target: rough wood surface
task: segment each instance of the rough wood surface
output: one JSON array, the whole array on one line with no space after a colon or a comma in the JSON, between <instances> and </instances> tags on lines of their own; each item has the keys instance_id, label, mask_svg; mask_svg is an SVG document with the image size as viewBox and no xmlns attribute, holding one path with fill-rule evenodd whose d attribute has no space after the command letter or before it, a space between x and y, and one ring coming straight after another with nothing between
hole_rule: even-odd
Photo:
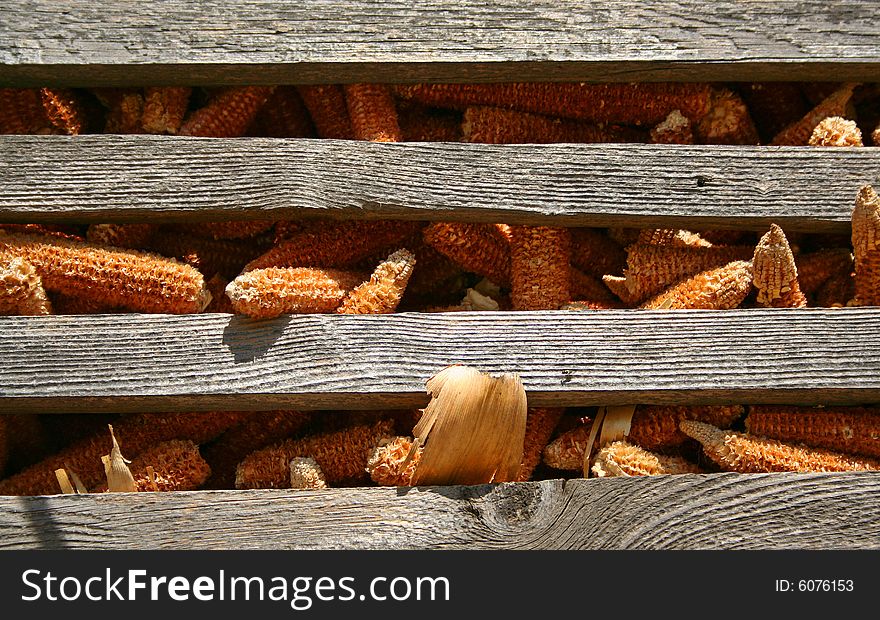
<instances>
[{"instance_id":1,"label":"rough wood surface","mask_svg":"<svg viewBox=\"0 0 880 620\"><path fill-rule=\"evenodd\" d=\"M260 322L233 315L112 315L3 318L0 322L0 412L141 411L236 409L360 409L425 406L424 381L449 364L465 363L490 372L520 372L533 407L641 403L849 403L880 402L880 312L876 309L759 309L737 311L642 311L410 314L359 316L331 315L293 315Z\"/></svg>"},{"instance_id":2,"label":"rough wood surface","mask_svg":"<svg viewBox=\"0 0 880 620\"><path fill-rule=\"evenodd\" d=\"M862 184L880 182L880 149L798 148L630 145L482 145L447 143L382 144L348 141L280 139L227 140L145 136L82 136L76 137L0 136L0 222L22 222L267 219L312 215L354 218L405 218L583 226L730 227L766 230L775 221L788 230L848 232L856 192Z\"/></svg>"},{"instance_id":3,"label":"rough wood surface","mask_svg":"<svg viewBox=\"0 0 880 620\"><path fill-rule=\"evenodd\" d=\"M532 482L468 487L368 488L315 491L220 491L0 498L0 548L179 549L409 549L418 548L441 549L859 549L880 547L880 476L876 473L838 474L698 475Z\"/></svg>"},{"instance_id":4,"label":"rough wood surface","mask_svg":"<svg viewBox=\"0 0 880 620\"><path fill-rule=\"evenodd\" d=\"M554 79L610 81L653 80L862 80L876 75L880 61L877 5L856 0L781 0L760 2L665 0L597 3L530 0L392 2L331 0L234 2L177 0L158 3L109 0L65 2L62 11L55 0L6 0L0 12L0 82L21 85L67 84L77 85L261 83L454 80L463 81Z\"/></svg>"}]
</instances>

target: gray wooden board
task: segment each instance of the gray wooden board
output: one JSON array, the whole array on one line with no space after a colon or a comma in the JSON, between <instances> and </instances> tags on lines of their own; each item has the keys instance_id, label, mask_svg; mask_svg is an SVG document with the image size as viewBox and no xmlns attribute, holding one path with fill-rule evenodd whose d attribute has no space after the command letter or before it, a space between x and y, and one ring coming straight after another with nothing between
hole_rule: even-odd
<instances>
[{"instance_id":1,"label":"gray wooden board","mask_svg":"<svg viewBox=\"0 0 880 620\"><path fill-rule=\"evenodd\" d=\"M147 549L600 549L860 549L880 547L880 475L871 472L834 474L721 474L509 483L468 487L352 488L321 491L215 491L0 498L0 549L30 548Z\"/></svg>"},{"instance_id":2,"label":"gray wooden board","mask_svg":"<svg viewBox=\"0 0 880 620\"><path fill-rule=\"evenodd\" d=\"M291 315L261 322L233 315L109 315L2 318L0 327L0 412L303 409L363 409L416 407L426 405L425 381L450 363L464 363L489 372L519 372L533 406L566 406L638 403L688 404L705 403L880 403L880 312L873 308L838 309L695 311L508 312L372 315Z\"/></svg>"},{"instance_id":3,"label":"gray wooden board","mask_svg":"<svg viewBox=\"0 0 880 620\"><path fill-rule=\"evenodd\" d=\"M353 141L294 139L209 139L145 136L4 136L0 138L0 222L183 221L313 216L477 221L574 226L646 226L765 229L774 221L791 230L847 232L857 190L864 183L880 183L880 149L623 145L487 145L448 143L383 144Z\"/></svg>"},{"instance_id":4,"label":"gray wooden board","mask_svg":"<svg viewBox=\"0 0 880 620\"><path fill-rule=\"evenodd\" d=\"M55 0L4 0L0 14L0 83L22 85L107 85L398 81L577 80L614 81L653 80L875 80L880 66L880 34L875 26L880 16L876 3L856 0L779 0L759 2L668 0L599 3L529 0L386 2L331 0L229 2L225 0L148 2L110 0L65 2L62 11Z\"/></svg>"}]
</instances>

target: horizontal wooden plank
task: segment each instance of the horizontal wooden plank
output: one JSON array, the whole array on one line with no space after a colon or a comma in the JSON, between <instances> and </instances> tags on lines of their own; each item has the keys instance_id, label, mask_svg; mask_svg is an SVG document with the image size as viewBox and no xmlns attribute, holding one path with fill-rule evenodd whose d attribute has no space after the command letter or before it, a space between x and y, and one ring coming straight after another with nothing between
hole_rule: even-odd
<instances>
[{"instance_id":1,"label":"horizontal wooden plank","mask_svg":"<svg viewBox=\"0 0 880 620\"><path fill-rule=\"evenodd\" d=\"M652 80L859 80L876 78L880 61L877 5L856 0L782 0L759 2L682 0L626 1L600 4L531 0L393 2L312 0L293 3L274 0L243 2L178 0L156 3L111 0L66 2L62 11L54 0L7 0L0 11L0 82L19 85L115 85L393 81Z\"/></svg>"},{"instance_id":2,"label":"horizontal wooden plank","mask_svg":"<svg viewBox=\"0 0 880 620\"><path fill-rule=\"evenodd\" d=\"M145 136L4 136L0 138L0 222L171 221L295 217L305 215L356 218L404 218L586 226L647 226L765 229L774 221L791 230L848 232L856 192L863 183L880 183L880 149L619 145L488 145L445 143L382 144L365 142L297 139L209 139Z\"/></svg>"},{"instance_id":3,"label":"horizontal wooden plank","mask_svg":"<svg viewBox=\"0 0 880 620\"><path fill-rule=\"evenodd\" d=\"M855 308L834 310L641 311L408 314L361 316L331 315L291 315L261 322L233 315L111 315L39 317L4 317L0 322L0 412L135 411L302 408L307 409L365 409L425 406L425 380L449 364L464 363L489 372L515 371L522 376L532 406L566 406L637 403L786 403L815 404L880 402L880 310Z\"/></svg>"},{"instance_id":4,"label":"horizontal wooden plank","mask_svg":"<svg viewBox=\"0 0 880 620\"><path fill-rule=\"evenodd\" d=\"M177 549L780 549L863 549L880 547L880 476L876 473L835 474L697 475L510 483L469 487L379 488L335 489L323 491L220 491L0 498L0 548Z\"/></svg>"}]
</instances>

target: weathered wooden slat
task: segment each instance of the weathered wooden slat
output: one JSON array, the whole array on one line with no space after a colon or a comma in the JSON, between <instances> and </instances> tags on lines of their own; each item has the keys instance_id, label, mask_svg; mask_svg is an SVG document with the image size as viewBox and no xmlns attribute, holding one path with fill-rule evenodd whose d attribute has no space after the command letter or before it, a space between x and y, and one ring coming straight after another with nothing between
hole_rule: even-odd
<instances>
[{"instance_id":1,"label":"weathered wooden slat","mask_svg":"<svg viewBox=\"0 0 880 620\"><path fill-rule=\"evenodd\" d=\"M861 80L876 77L880 62L877 6L855 0L780 0L764 2L654 0L604 3L502 0L487 2L440 0L416 3L331 0L234 2L177 0L159 3L110 0L65 2L63 12L53 0L7 0L0 11L0 83L24 85L66 84L77 85L263 83L451 80L464 81L555 79L610 81L655 80Z\"/></svg>"},{"instance_id":2,"label":"weathered wooden slat","mask_svg":"<svg viewBox=\"0 0 880 620\"><path fill-rule=\"evenodd\" d=\"M362 409L425 406L424 381L448 364L465 363L490 372L513 371L522 375L532 406L563 406L636 403L880 403L880 313L875 309L755 310L735 311L642 311L410 314L374 316L294 315L261 322L230 315L113 315L3 318L0 325L0 412L129 411L302 408L321 409Z\"/></svg>"},{"instance_id":3,"label":"weathered wooden slat","mask_svg":"<svg viewBox=\"0 0 880 620\"><path fill-rule=\"evenodd\" d=\"M481 145L442 143L382 144L350 141L263 139L228 140L143 136L84 136L76 137L0 136L0 221L15 222L202 220L293 217L305 215L357 218L405 218L589 226L660 226L765 228L777 221L788 230L847 231L857 189L865 183L880 183L880 149L616 145Z\"/></svg>"},{"instance_id":4,"label":"weathered wooden slat","mask_svg":"<svg viewBox=\"0 0 880 620\"><path fill-rule=\"evenodd\" d=\"M288 491L221 491L0 498L0 548L179 549L424 549L782 549L859 549L880 547L880 476L876 473L837 474L698 475L510 483L472 487L376 488L340 489L314 492Z\"/></svg>"}]
</instances>

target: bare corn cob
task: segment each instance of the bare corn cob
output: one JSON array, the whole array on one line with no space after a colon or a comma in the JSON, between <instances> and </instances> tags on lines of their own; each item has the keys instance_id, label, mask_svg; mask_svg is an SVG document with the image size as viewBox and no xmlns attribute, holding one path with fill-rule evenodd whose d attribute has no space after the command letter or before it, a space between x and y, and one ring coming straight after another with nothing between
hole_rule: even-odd
<instances>
[{"instance_id":1,"label":"bare corn cob","mask_svg":"<svg viewBox=\"0 0 880 620\"><path fill-rule=\"evenodd\" d=\"M698 234L690 231L678 229L643 229L640 233L636 242L637 245L661 245L685 247L712 247L711 243L705 240Z\"/></svg>"},{"instance_id":2,"label":"bare corn cob","mask_svg":"<svg viewBox=\"0 0 880 620\"><path fill-rule=\"evenodd\" d=\"M185 233L164 230L153 236L146 248L167 257L174 258L199 270L204 276L209 278L218 273L227 278L236 277L247 263L261 254L265 246L252 241L238 240L216 240L212 238L195 236Z\"/></svg>"},{"instance_id":3,"label":"bare corn cob","mask_svg":"<svg viewBox=\"0 0 880 620\"><path fill-rule=\"evenodd\" d=\"M199 412L193 413L136 414L121 419L114 427L115 433L121 445L126 446L126 454L130 457L135 457L153 445L174 439L190 440L197 444L209 441L245 417L247 412ZM105 473L101 458L110 449L110 441L105 430L77 442L12 476L0 482L0 495L38 495L55 493L58 485L53 471L60 468L69 468L78 474L87 488L94 488L104 480Z\"/></svg>"},{"instance_id":4,"label":"bare corn cob","mask_svg":"<svg viewBox=\"0 0 880 620\"><path fill-rule=\"evenodd\" d=\"M259 111L248 132L249 135L287 138L304 137L311 137L315 135L315 130L307 109L300 96L294 86L278 86Z\"/></svg>"},{"instance_id":5,"label":"bare corn cob","mask_svg":"<svg viewBox=\"0 0 880 620\"><path fill-rule=\"evenodd\" d=\"M810 295L814 293L827 281L834 275L843 272L850 273L854 267L852 252L847 248L829 248L810 253L798 255L795 260L800 288L805 294Z\"/></svg>"},{"instance_id":6,"label":"bare corn cob","mask_svg":"<svg viewBox=\"0 0 880 620\"><path fill-rule=\"evenodd\" d=\"M626 264L626 253L622 246L600 230L591 228L571 228L570 232L571 238L571 264L588 274L600 278L607 274L621 274Z\"/></svg>"},{"instance_id":7,"label":"bare corn cob","mask_svg":"<svg viewBox=\"0 0 880 620\"><path fill-rule=\"evenodd\" d=\"M540 226L513 226L510 246L511 250L511 298L514 310L554 310L571 300L570 285L571 274L570 259L570 235L567 228L555 228Z\"/></svg>"},{"instance_id":8,"label":"bare corn cob","mask_svg":"<svg viewBox=\"0 0 880 620\"><path fill-rule=\"evenodd\" d=\"M765 439L746 434L722 430L705 423L694 421L683 421L680 425L684 432L701 443L705 454L724 470L745 473L788 472L825 472L866 471L880 469L880 461L866 458L854 457L825 450L796 446L771 439Z\"/></svg>"},{"instance_id":9,"label":"bare corn cob","mask_svg":"<svg viewBox=\"0 0 880 620\"><path fill-rule=\"evenodd\" d=\"M872 306L880 305L880 199L871 185L865 185L859 191L852 217L852 243L854 248L856 301L858 305Z\"/></svg>"},{"instance_id":10,"label":"bare corn cob","mask_svg":"<svg viewBox=\"0 0 880 620\"><path fill-rule=\"evenodd\" d=\"M627 266L623 278L611 277L603 278L607 286L627 304L639 304L689 276L739 260L749 260L753 256L754 248L750 246L717 246L707 247L652 245L643 245L635 244L627 247Z\"/></svg>"},{"instance_id":11,"label":"bare corn cob","mask_svg":"<svg viewBox=\"0 0 880 620\"><path fill-rule=\"evenodd\" d=\"M348 113L345 95L340 85L313 85L311 86L296 86L297 90L308 110L320 138L331 139L354 139L354 134Z\"/></svg>"},{"instance_id":12,"label":"bare corn cob","mask_svg":"<svg viewBox=\"0 0 880 620\"><path fill-rule=\"evenodd\" d=\"M409 142L459 142L462 138L462 119L461 114L451 111L427 108L417 104L398 106L398 122L403 140Z\"/></svg>"},{"instance_id":13,"label":"bare corn cob","mask_svg":"<svg viewBox=\"0 0 880 620\"><path fill-rule=\"evenodd\" d=\"M359 285L350 292L336 311L341 314L386 314L393 313L399 305L416 263L414 255L406 249L401 249L391 254L386 260L379 264L370 276L369 280Z\"/></svg>"},{"instance_id":14,"label":"bare corn cob","mask_svg":"<svg viewBox=\"0 0 880 620\"><path fill-rule=\"evenodd\" d=\"M424 84L396 86L394 91L402 98L415 100L430 106L462 109L472 106L494 106L566 118L575 118L600 123L616 123L653 126L661 121L673 110L678 109L693 122L701 119L709 110L711 87L707 84L675 83L601 84L536 82L531 83L473 84Z\"/></svg>"},{"instance_id":15,"label":"bare corn cob","mask_svg":"<svg viewBox=\"0 0 880 620\"><path fill-rule=\"evenodd\" d=\"M41 278L30 264L20 258L13 258L7 261L0 261L0 315L48 315L53 313L51 304L43 287Z\"/></svg>"},{"instance_id":16,"label":"bare corn cob","mask_svg":"<svg viewBox=\"0 0 880 620\"><path fill-rule=\"evenodd\" d=\"M692 473L703 473L703 469L679 456L671 456L652 453L640 447L624 441L615 441L599 450L593 458L591 472L598 477L666 475Z\"/></svg>"},{"instance_id":17,"label":"bare corn cob","mask_svg":"<svg viewBox=\"0 0 880 620\"><path fill-rule=\"evenodd\" d=\"M422 226L420 222L402 221L345 221L329 223L320 227L309 227L280 242L244 267L246 271L268 267L328 267L349 266L365 258L378 251L399 243L414 233Z\"/></svg>"},{"instance_id":18,"label":"bare corn cob","mask_svg":"<svg viewBox=\"0 0 880 620\"><path fill-rule=\"evenodd\" d=\"M516 477L516 481L526 481L530 479L535 468L541 461L543 452L549 441L565 410L561 408L530 408L527 414L522 464Z\"/></svg>"},{"instance_id":19,"label":"bare corn cob","mask_svg":"<svg viewBox=\"0 0 880 620\"><path fill-rule=\"evenodd\" d=\"M806 146L816 127L823 119L835 116L846 116L847 106L857 84L849 83L843 85L824 99L799 120L789 125L774 137L770 144L780 146Z\"/></svg>"},{"instance_id":20,"label":"bare corn cob","mask_svg":"<svg viewBox=\"0 0 880 620\"><path fill-rule=\"evenodd\" d=\"M188 87L147 87L144 92L145 98L141 122L144 131L151 134L177 134L181 127L187 111L192 89Z\"/></svg>"},{"instance_id":21,"label":"bare corn cob","mask_svg":"<svg viewBox=\"0 0 880 620\"><path fill-rule=\"evenodd\" d=\"M644 142L645 138L643 133L628 127L606 126L597 125L575 120L558 118L496 107L474 106L466 109L463 116L462 129L463 141L474 143L503 144L530 143L601 143L624 142Z\"/></svg>"},{"instance_id":22,"label":"bare corn cob","mask_svg":"<svg viewBox=\"0 0 880 620\"><path fill-rule=\"evenodd\" d=\"M151 446L137 456L133 458L129 466L137 492L158 492L189 491L201 488L210 475L210 468L199 452L199 447L190 440L171 440ZM101 492L106 490L106 485L97 487L96 491Z\"/></svg>"},{"instance_id":23,"label":"bare corn cob","mask_svg":"<svg viewBox=\"0 0 880 620\"><path fill-rule=\"evenodd\" d=\"M583 470L584 455L586 451L591 429L591 424L584 424L564 432L546 446L543 451L543 461L547 466L557 469L570 471Z\"/></svg>"},{"instance_id":24,"label":"bare corn cob","mask_svg":"<svg viewBox=\"0 0 880 620\"><path fill-rule=\"evenodd\" d=\"M490 224L456 223L432 223L422 231L425 242L466 270L486 277L498 285L505 286L510 284L510 240L498 225Z\"/></svg>"},{"instance_id":25,"label":"bare corn cob","mask_svg":"<svg viewBox=\"0 0 880 620\"><path fill-rule=\"evenodd\" d=\"M781 308L787 307L798 308L807 306L807 300L798 283L798 274L793 254L783 231L778 225L772 224L769 232L762 237L756 248L753 260L753 282L758 292L757 303L763 306Z\"/></svg>"},{"instance_id":26,"label":"bare corn cob","mask_svg":"<svg viewBox=\"0 0 880 620\"><path fill-rule=\"evenodd\" d=\"M0 261L20 256L30 263L41 277L45 288L71 295L86 295L94 301L113 306L123 306L137 311L181 314L201 312L210 300L202 275L193 268L159 256L135 251L99 247L73 240L30 234L0 234Z\"/></svg>"},{"instance_id":27,"label":"bare corn cob","mask_svg":"<svg viewBox=\"0 0 880 620\"><path fill-rule=\"evenodd\" d=\"M686 145L694 143L694 137L691 122L677 109L669 113L663 121L652 128L650 132L650 139L653 144L677 144Z\"/></svg>"},{"instance_id":28,"label":"bare corn cob","mask_svg":"<svg viewBox=\"0 0 880 620\"><path fill-rule=\"evenodd\" d=\"M406 246L411 248L416 258L416 265L407 287L407 295L412 294L419 295L435 293L449 287L451 282L460 280L463 273L462 269L450 259L426 243L420 234L412 243L408 240Z\"/></svg>"},{"instance_id":29,"label":"bare corn cob","mask_svg":"<svg viewBox=\"0 0 880 620\"><path fill-rule=\"evenodd\" d=\"M227 286L226 292L236 313L245 314L254 318L272 318L283 314L300 313L328 313L336 310L350 292L364 281L364 274L334 269L322 269L302 267L270 268L246 271Z\"/></svg>"},{"instance_id":30,"label":"bare corn cob","mask_svg":"<svg viewBox=\"0 0 880 620\"><path fill-rule=\"evenodd\" d=\"M45 133L49 131L50 122L43 105L40 89L22 89L0 88L0 134L30 134Z\"/></svg>"},{"instance_id":31,"label":"bare corn cob","mask_svg":"<svg viewBox=\"0 0 880 620\"><path fill-rule=\"evenodd\" d=\"M389 86L382 84L374 84L361 83L344 85L346 103L355 139L382 142L400 142L403 138L398 124L396 107Z\"/></svg>"},{"instance_id":32,"label":"bare corn cob","mask_svg":"<svg viewBox=\"0 0 880 620\"><path fill-rule=\"evenodd\" d=\"M749 434L795 443L803 443L807 446L873 457L880 457L880 409L864 407L829 407L817 408L809 407L761 405L749 407L749 413L745 420L746 430Z\"/></svg>"},{"instance_id":33,"label":"bare corn cob","mask_svg":"<svg viewBox=\"0 0 880 620\"><path fill-rule=\"evenodd\" d=\"M701 142L705 144L747 144L758 145L759 139L757 131L745 103L736 93L726 89L713 91L709 111L696 125L696 132Z\"/></svg>"},{"instance_id":34,"label":"bare corn cob","mask_svg":"<svg viewBox=\"0 0 880 620\"><path fill-rule=\"evenodd\" d=\"M613 297L608 289L601 280L587 274L572 266L570 269L570 295L573 300L600 302L613 305L617 305Z\"/></svg>"},{"instance_id":35,"label":"bare corn cob","mask_svg":"<svg viewBox=\"0 0 880 620\"><path fill-rule=\"evenodd\" d=\"M116 224L111 223L107 224L90 224L86 234L87 241L99 245L133 249L140 249L145 247L158 228L156 224Z\"/></svg>"},{"instance_id":36,"label":"bare corn cob","mask_svg":"<svg viewBox=\"0 0 880 620\"><path fill-rule=\"evenodd\" d=\"M765 82L747 84L741 89L741 93L750 111L761 136L765 142L769 140L785 127L799 119L808 111L807 102L803 97L797 84L790 82Z\"/></svg>"},{"instance_id":37,"label":"bare corn cob","mask_svg":"<svg viewBox=\"0 0 880 620\"><path fill-rule=\"evenodd\" d=\"M275 87L263 86L246 86L230 88L219 93L204 107L190 114L179 129L178 134L184 136L219 137L235 137L242 136L253 121L258 111L273 91Z\"/></svg>"},{"instance_id":38,"label":"bare corn cob","mask_svg":"<svg viewBox=\"0 0 880 620\"><path fill-rule=\"evenodd\" d=\"M407 462L407 458L411 450L413 441L411 437L398 436L398 437L385 437L380 440L367 461L367 470L372 480L381 486L411 486L415 470L419 463L422 451L421 446L416 450L412 458Z\"/></svg>"},{"instance_id":39,"label":"bare corn cob","mask_svg":"<svg viewBox=\"0 0 880 620\"><path fill-rule=\"evenodd\" d=\"M815 296L816 305L823 307L844 307L855 305L856 287L856 282L853 273L847 269L831 277L823 284L818 289Z\"/></svg>"},{"instance_id":40,"label":"bare corn cob","mask_svg":"<svg viewBox=\"0 0 880 620\"><path fill-rule=\"evenodd\" d=\"M811 146L838 147L860 147L864 146L861 132L856 123L838 116L824 118L815 128L807 143Z\"/></svg>"},{"instance_id":41,"label":"bare corn cob","mask_svg":"<svg viewBox=\"0 0 880 620\"><path fill-rule=\"evenodd\" d=\"M75 91L65 88L42 88L41 92L44 108L49 121L57 128L70 135L76 135L84 132L87 128L87 115L79 96Z\"/></svg>"},{"instance_id":42,"label":"bare corn cob","mask_svg":"<svg viewBox=\"0 0 880 620\"><path fill-rule=\"evenodd\" d=\"M367 461L371 452L383 437L393 435L393 420L383 420L370 426L354 426L332 433L311 436L300 439L289 439L274 446L252 453L239 464L236 473L236 489L265 488L286 488L290 482L289 462L296 457L308 456L315 459L323 471L329 485L333 485L365 479Z\"/></svg>"},{"instance_id":43,"label":"bare corn cob","mask_svg":"<svg viewBox=\"0 0 880 620\"><path fill-rule=\"evenodd\" d=\"M251 453L291 436L303 430L312 419L311 413L295 411L267 411L251 413L238 424L228 429L212 443L204 447L202 451L212 470L212 474L207 484L208 488L222 489L234 487L236 466Z\"/></svg>"},{"instance_id":44,"label":"bare corn cob","mask_svg":"<svg viewBox=\"0 0 880 620\"><path fill-rule=\"evenodd\" d=\"M724 266L702 272L671 287L666 291L647 301L639 307L643 309L733 309L743 302L751 290L752 280L752 264L746 261L734 261Z\"/></svg>"},{"instance_id":45,"label":"bare corn cob","mask_svg":"<svg viewBox=\"0 0 880 620\"><path fill-rule=\"evenodd\" d=\"M323 472L320 467L314 459L309 457L295 457L290 462L290 487L294 489L307 490L315 490L324 489L328 486Z\"/></svg>"}]
</instances>

